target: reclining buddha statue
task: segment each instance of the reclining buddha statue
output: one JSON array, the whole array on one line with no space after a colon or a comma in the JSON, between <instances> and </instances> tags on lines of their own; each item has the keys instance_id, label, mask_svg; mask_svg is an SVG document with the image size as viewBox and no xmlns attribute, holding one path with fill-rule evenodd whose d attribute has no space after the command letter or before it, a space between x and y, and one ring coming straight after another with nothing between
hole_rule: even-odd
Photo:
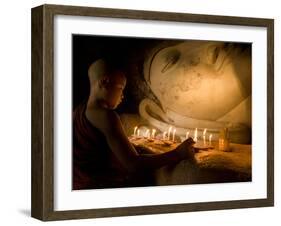
<instances>
[{"instance_id":1,"label":"reclining buddha statue","mask_svg":"<svg viewBox=\"0 0 281 226\"><path fill-rule=\"evenodd\" d=\"M204 128L208 128L208 132L212 133L214 140L218 139L219 133L223 128L228 128L231 142L243 144L251 144L251 44L217 42L213 41L184 41L173 45L166 45L164 44L154 47L147 56L144 62L143 72L145 81L156 98L145 98L140 102L139 109L139 115L151 125L161 131L167 131L171 125L177 129L177 135L184 137L187 131L192 131L196 128L202 132Z\"/></svg>"}]
</instances>

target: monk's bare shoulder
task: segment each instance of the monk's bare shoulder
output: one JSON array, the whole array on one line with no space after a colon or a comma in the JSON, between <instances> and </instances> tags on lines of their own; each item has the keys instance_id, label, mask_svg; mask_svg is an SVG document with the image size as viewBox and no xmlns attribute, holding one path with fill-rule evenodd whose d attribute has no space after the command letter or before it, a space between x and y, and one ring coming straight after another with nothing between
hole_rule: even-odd
<instances>
[{"instance_id":1,"label":"monk's bare shoulder","mask_svg":"<svg viewBox=\"0 0 281 226\"><path fill-rule=\"evenodd\" d=\"M117 113L111 110L96 108L87 108L85 112L85 115L86 117L90 122L93 126L101 130L101 131L106 133L113 129L119 124L120 124L120 119Z\"/></svg>"}]
</instances>

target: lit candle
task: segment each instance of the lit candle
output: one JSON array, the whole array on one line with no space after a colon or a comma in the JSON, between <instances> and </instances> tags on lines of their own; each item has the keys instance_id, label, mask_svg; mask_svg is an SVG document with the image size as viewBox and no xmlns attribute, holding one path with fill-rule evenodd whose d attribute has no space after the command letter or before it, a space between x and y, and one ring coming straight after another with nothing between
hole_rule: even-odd
<instances>
[{"instance_id":1,"label":"lit candle","mask_svg":"<svg viewBox=\"0 0 281 226\"><path fill-rule=\"evenodd\" d=\"M194 132L194 141L197 142L197 132L198 134L197 127Z\"/></svg>"},{"instance_id":2,"label":"lit candle","mask_svg":"<svg viewBox=\"0 0 281 226\"><path fill-rule=\"evenodd\" d=\"M155 137L156 129L152 129L152 137L154 140Z\"/></svg>"},{"instance_id":3,"label":"lit candle","mask_svg":"<svg viewBox=\"0 0 281 226\"><path fill-rule=\"evenodd\" d=\"M211 147L212 143L211 145L212 141L212 134L210 134L209 137L209 144Z\"/></svg>"},{"instance_id":4,"label":"lit candle","mask_svg":"<svg viewBox=\"0 0 281 226\"><path fill-rule=\"evenodd\" d=\"M137 131L138 127L136 126L134 129L134 136L136 136Z\"/></svg>"},{"instance_id":5,"label":"lit candle","mask_svg":"<svg viewBox=\"0 0 281 226\"><path fill-rule=\"evenodd\" d=\"M149 135L150 131L151 130L147 129L145 135L145 137L149 138Z\"/></svg>"},{"instance_id":6,"label":"lit candle","mask_svg":"<svg viewBox=\"0 0 281 226\"><path fill-rule=\"evenodd\" d=\"M175 141L175 137L176 129L174 129L173 132L173 143Z\"/></svg>"},{"instance_id":7,"label":"lit candle","mask_svg":"<svg viewBox=\"0 0 281 226\"><path fill-rule=\"evenodd\" d=\"M172 128L172 126L170 126L168 130L168 140L170 140L170 135Z\"/></svg>"},{"instance_id":8,"label":"lit candle","mask_svg":"<svg viewBox=\"0 0 281 226\"><path fill-rule=\"evenodd\" d=\"M137 129L137 134L138 138L140 135L140 131L141 130Z\"/></svg>"},{"instance_id":9,"label":"lit candle","mask_svg":"<svg viewBox=\"0 0 281 226\"><path fill-rule=\"evenodd\" d=\"M203 132L203 144L205 147L206 143L206 135L207 129L205 128Z\"/></svg>"},{"instance_id":10,"label":"lit candle","mask_svg":"<svg viewBox=\"0 0 281 226\"><path fill-rule=\"evenodd\" d=\"M167 139L166 138L166 136L167 132L165 132L167 131L163 132L163 140Z\"/></svg>"},{"instance_id":11,"label":"lit candle","mask_svg":"<svg viewBox=\"0 0 281 226\"><path fill-rule=\"evenodd\" d=\"M189 131L187 131L186 134L186 139L190 138L189 137Z\"/></svg>"}]
</instances>

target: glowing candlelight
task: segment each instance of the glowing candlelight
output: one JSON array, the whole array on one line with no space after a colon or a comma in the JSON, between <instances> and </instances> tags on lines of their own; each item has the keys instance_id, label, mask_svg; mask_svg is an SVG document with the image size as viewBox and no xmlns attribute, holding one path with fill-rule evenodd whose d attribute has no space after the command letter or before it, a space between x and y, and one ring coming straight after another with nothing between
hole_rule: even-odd
<instances>
[{"instance_id":1,"label":"glowing candlelight","mask_svg":"<svg viewBox=\"0 0 281 226\"><path fill-rule=\"evenodd\" d=\"M206 127L203 132L203 136L205 136L207 131Z\"/></svg>"},{"instance_id":2,"label":"glowing candlelight","mask_svg":"<svg viewBox=\"0 0 281 226\"><path fill-rule=\"evenodd\" d=\"M206 143L206 135L207 129L205 128L203 132L203 144L205 147Z\"/></svg>"},{"instance_id":3,"label":"glowing candlelight","mask_svg":"<svg viewBox=\"0 0 281 226\"><path fill-rule=\"evenodd\" d=\"M165 132L167 131L163 132L163 140L167 139L166 138L166 136L167 132Z\"/></svg>"},{"instance_id":4,"label":"glowing candlelight","mask_svg":"<svg viewBox=\"0 0 281 226\"><path fill-rule=\"evenodd\" d=\"M197 142L197 133L198 135L197 127L194 132L194 141Z\"/></svg>"},{"instance_id":5,"label":"glowing candlelight","mask_svg":"<svg viewBox=\"0 0 281 226\"><path fill-rule=\"evenodd\" d=\"M154 140L155 137L156 129L152 129L152 137Z\"/></svg>"},{"instance_id":6,"label":"glowing candlelight","mask_svg":"<svg viewBox=\"0 0 281 226\"><path fill-rule=\"evenodd\" d=\"M174 129L173 132L173 143L175 141L175 137L176 129Z\"/></svg>"},{"instance_id":7,"label":"glowing candlelight","mask_svg":"<svg viewBox=\"0 0 281 226\"><path fill-rule=\"evenodd\" d=\"M210 134L209 137L209 144L211 147L212 138L212 134Z\"/></svg>"},{"instance_id":8,"label":"glowing candlelight","mask_svg":"<svg viewBox=\"0 0 281 226\"><path fill-rule=\"evenodd\" d=\"M145 137L149 138L150 131L151 130L147 129L145 135Z\"/></svg>"},{"instance_id":9,"label":"glowing candlelight","mask_svg":"<svg viewBox=\"0 0 281 226\"><path fill-rule=\"evenodd\" d=\"M170 135L172 128L172 126L170 126L168 130L168 140L170 140Z\"/></svg>"},{"instance_id":10,"label":"glowing candlelight","mask_svg":"<svg viewBox=\"0 0 281 226\"><path fill-rule=\"evenodd\" d=\"M138 138L140 135L140 131L141 130L137 129L137 134Z\"/></svg>"},{"instance_id":11,"label":"glowing candlelight","mask_svg":"<svg viewBox=\"0 0 281 226\"><path fill-rule=\"evenodd\" d=\"M134 127L134 136L138 135L137 134L136 135L138 127L136 127L138 126Z\"/></svg>"},{"instance_id":12,"label":"glowing candlelight","mask_svg":"<svg viewBox=\"0 0 281 226\"><path fill-rule=\"evenodd\" d=\"M187 131L186 134L186 139L190 138L189 137L189 131Z\"/></svg>"}]
</instances>

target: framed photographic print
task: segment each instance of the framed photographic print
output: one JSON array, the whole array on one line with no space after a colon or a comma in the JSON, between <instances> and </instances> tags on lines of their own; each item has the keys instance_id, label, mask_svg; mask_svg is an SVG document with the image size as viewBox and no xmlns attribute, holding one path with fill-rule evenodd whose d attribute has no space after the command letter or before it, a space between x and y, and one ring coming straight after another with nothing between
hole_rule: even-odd
<instances>
[{"instance_id":1,"label":"framed photographic print","mask_svg":"<svg viewBox=\"0 0 281 226\"><path fill-rule=\"evenodd\" d=\"M105 217L239 208L274 206L274 19L202 15L54 5L43 5L32 9L32 216L43 221Z\"/></svg>"}]
</instances>

